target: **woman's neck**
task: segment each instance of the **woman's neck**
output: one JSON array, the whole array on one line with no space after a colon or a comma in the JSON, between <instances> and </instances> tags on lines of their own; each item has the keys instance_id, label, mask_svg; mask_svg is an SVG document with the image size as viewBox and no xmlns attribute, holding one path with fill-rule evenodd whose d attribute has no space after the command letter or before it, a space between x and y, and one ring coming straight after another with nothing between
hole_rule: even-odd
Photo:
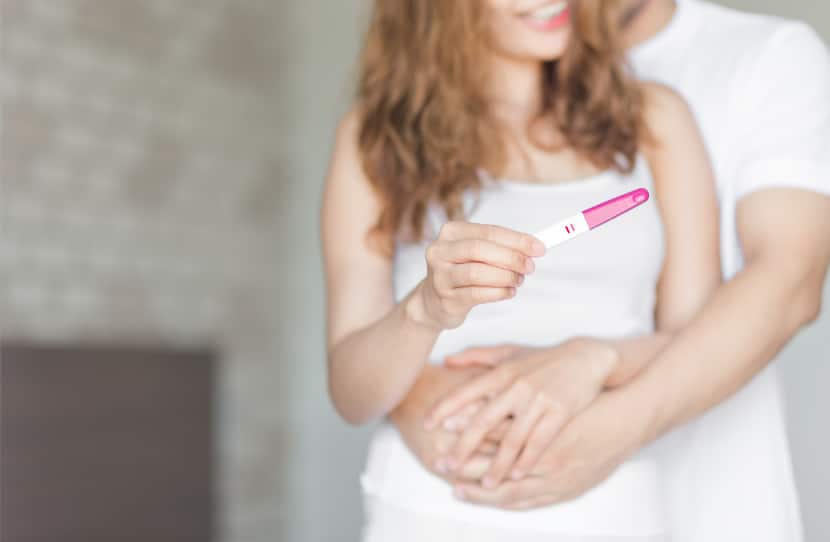
<instances>
[{"instance_id":1,"label":"woman's neck","mask_svg":"<svg viewBox=\"0 0 830 542\"><path fill-rule=\"evenodd\" d=\"M486 91L486 95L493 112L504 120L509 119L511 124L524 121L532 117L538 110L541 104L541 62L524 61L502 56L495 55L491 60L491 75Z\"/></svg>"}]
</instances>

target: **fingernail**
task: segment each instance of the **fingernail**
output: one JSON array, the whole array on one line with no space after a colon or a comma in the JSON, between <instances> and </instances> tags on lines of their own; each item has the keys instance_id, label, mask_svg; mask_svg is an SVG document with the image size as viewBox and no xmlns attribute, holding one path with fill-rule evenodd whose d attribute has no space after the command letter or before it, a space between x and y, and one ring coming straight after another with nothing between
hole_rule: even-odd
<instances>
[{"instance_id":1,"label":"fingernail","mask_svg":"<svg viewBox=\"0 0 830 542\"><path fill-rule=\"evenodd\" d=\"M495 487L496 483L495 479L491 478L493 477L486 476L482 479L482 486L486 488L490 488Z\"/></svg>"},{"instance_id":2,"label":"fingernail","mask_svg":"<svg viewBox=\"0 0 830 542\"><path fill-rule=\"evenodd\" d=\"M526 261L525 268L528 273L532 272L535 268L535 265L532 259L527 259Z\"/></svg>"},{"instance_id":3,"label":"fingernail","mask_svg":"<svg viewBox=\"0 0 830 542\"><path fill-rule=\"evenodd\" d=\"M524 282L525 276L523 275L519 275L517 280L517 284L520 285Z\"/></svg>"},{"instance_id":4,"label":"fingernail","mask_svg":"<svg viewBox=\"0 0 830 542\"><path fill-rule=\"evenodd\" d=\"M446 473L447 469L445 460L439 458L439 459L435 461L435 468L438 472L442 473Z\"/></svg>"},{"instance_id":5,"label":"fingernail","mask_svg":"<svg viewBox=\"0 0 830 542\"><path fill-rule=\"evenodd\" d=\"M539 253L537 254L542 255L545 253L546 249L545 245L540 241L536 238L533 242L533 246L534 252Z\"/></svg>"},{"instance_id":6,"label":"fingernail","mask_svg":"<svg viewBox=\"0 0 830 542\"><path fill-rule=\"evenodd\" d=\"M459 487L455 487L454 489L454 493L455 497L462 500L466 498L466 492L463 488Z\"/></svg>"},{"instance_id":7,"label":"fingernail","mask_svg":"<svg viewBox=\"0 0 830 542\"><path fill-rule=\"evenodd\" d=\"M513 469L511 472L511 477L513 480L517 480L521 478L524 474L518 469Z\"/></svg>"}]
</instances>

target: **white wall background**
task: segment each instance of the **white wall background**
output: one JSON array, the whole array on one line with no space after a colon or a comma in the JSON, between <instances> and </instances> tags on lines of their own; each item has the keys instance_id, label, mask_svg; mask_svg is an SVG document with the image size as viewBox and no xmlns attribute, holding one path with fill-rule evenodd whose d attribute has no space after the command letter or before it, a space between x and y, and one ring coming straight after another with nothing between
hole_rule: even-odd
<instances>
[{"instance_id":1,"label":"white wall background","mask_svg":"<svg viewBox=\"0 0 830 542\"><path fill-rule=\"evenodd\" d=\"M321 321L323 298L320 290L322 279L317 253L306 235L300 237L288 232L316 231L317 219L310 210L316 208L337 115L347 107L355 56L363 27L352 3L307 0L292 3L290 18L297 34L304 37L292 75L286 80L297 100L295 105L301 131L284 134L285 144L291 148L298 175L293 181L296 214L284 216L282 247L290 277L300 283L286 283L283 301L293 308L294 322L308 332L290 336L284 345L290 362L297 365L295 389L301 392L297 404L302 419L308 421L298 433L302 449L295 455L304 459L296 465L298 496L291 540L356 540L362 520L357 478L364 460L366 440L371 428L352 429L335 417L326 397ZM808 542L830 541L830 518L827 514L827 503L830 499L830 438L826 417L830 410L830 397L825 383L830 382L830 286L825 291L825 312L820 321L802 332L777 361L784 368L789 404L790 431L798 485L801 491ZM788 2L733 0L721 2L737 8L778 14L807 20L830 42L830 3L796 0Z\"/></svg>"}]
</instances>

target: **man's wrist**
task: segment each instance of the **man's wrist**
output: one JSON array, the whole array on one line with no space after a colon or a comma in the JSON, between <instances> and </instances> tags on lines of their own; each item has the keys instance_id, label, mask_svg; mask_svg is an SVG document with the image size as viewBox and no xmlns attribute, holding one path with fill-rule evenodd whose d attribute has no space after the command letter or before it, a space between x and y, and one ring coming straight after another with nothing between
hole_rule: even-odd
<instances>
[{"instance_id":1,"label":"man's wrist","mask_svg":"<svg viewBox=\"0 0 830 542\"><path fill-rule=\"evenodd\" d=\"M568 344L577 350L586 357L588 361L597 373L598 378L605 382L618 370L621 362L621 355L617 348L611 343L598 338L588 337L575 337L568 340Z\"/></svg>"},{"instance_id":2,"label":"man's wrist","mask_svg":"<svg viewBox=\"0 0 830 542\"><path fill-rule=\"evenodd\" d=\"M625 413L626 424L630 430L630 439L629 443L632 448L632 452L649 444L661 436L667 429L662 413L664 406L662 402L663 396L661 390L654 389L649 379L636 378L627 384L611 391L615 398L621 411Z\"/></svg>"}]
</instances>

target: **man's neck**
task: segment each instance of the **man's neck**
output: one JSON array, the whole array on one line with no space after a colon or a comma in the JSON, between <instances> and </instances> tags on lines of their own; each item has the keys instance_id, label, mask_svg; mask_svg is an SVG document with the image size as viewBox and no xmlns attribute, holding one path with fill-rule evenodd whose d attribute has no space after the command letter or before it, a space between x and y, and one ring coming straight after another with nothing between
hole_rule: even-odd
<instances>
[{"instance_id":1,"label":"man's neck","mask_svg":"<svg viewBox=\"0 0 830 542\"><path fill-rule=\"evenodd\" d=\"M632 0L630 10L626 17L629 21L624 37L624 45L627 49L648 40L660 32L667 25L674 15L677 6L675 0Z\"/></svg>"}]
</instances>

